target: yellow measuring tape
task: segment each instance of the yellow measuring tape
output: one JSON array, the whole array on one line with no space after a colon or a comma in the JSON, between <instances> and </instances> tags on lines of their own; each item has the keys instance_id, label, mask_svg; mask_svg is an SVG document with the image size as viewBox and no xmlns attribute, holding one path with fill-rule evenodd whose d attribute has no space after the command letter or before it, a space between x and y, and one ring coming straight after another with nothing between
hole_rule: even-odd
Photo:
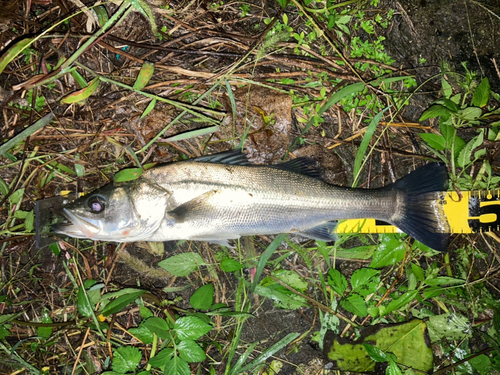
<instances>
[{"instance_id":1,"label":"yellow measuring tape","mask_svg":"<svg viewBox=\"0 0 500 375\"><path fill-rule=\"evenodd\" d=\"M467 191L461 192L462 197L460 198L457 192L442 192L442 202L444 209L450 228L450 233L473 233L500 230L500 190L494 190L490 191ZM374 219L356 219L341 221L336 229L336 233L397 233L401 231L394 226L388 224Z\"/></svg>"}]
</instances>

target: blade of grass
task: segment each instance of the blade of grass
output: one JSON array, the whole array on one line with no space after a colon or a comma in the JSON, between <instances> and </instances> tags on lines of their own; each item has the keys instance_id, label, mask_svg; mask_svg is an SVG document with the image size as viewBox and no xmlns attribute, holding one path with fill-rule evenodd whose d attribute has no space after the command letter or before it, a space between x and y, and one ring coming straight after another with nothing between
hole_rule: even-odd
<instances>
[{"instance_id":1,"label":"blade of grass","mask_svg":"<svg viewBox=\"0 0 500 375\"><path fill-rule=\"evenodd\" d=\"M16 145L20 143L28 137L35 133L37 131L41 129L52 121L55 116L51 113L48 114L40 119L31 126L27 128L17 135L6 142L0 146L0 156L2 156L9 150Z\"/></svg>"},{"instance_id":2,"label":"blade of grass","mask_svg":"<svg viewBox=\"0 0 500 375\"><path fill-rule=\"evenodd\" d=\"M287 234L281 234L275 238L262 254L257 265L256 271L252 285L251 290L252 294L254 292L257 285L260 277L265 266L267 262L271 256L278 247L284 240Z\"/></svg>"},{"instance_id":3,"label":"blade of grass","mask_svg":"<svg viewBox=\"0 0 500 375\"><path fill-rule=\"evenodd\" d=\"M354 166L353 170L354 180L352 187L356 187L361 170L363 159L364 157L370 142L377 127L385 111L391 107L389 106L381 111L375 116L373 118L367 128L362 140L355 159Z\"/></svg>"},{"instance_id":4,"label":"blade of grass","mask_svg":"<svg viewBox=\"0 0 500 375\"><path fill-rule=\"evenodd\" d=\"M215 126L191 130L186 132L169 137L161 140L163 142L171 142L184 140L193 138L198 136L202 136L208 134L219 131L219 125L215 125Z\"/></svg>"}]
</instances>

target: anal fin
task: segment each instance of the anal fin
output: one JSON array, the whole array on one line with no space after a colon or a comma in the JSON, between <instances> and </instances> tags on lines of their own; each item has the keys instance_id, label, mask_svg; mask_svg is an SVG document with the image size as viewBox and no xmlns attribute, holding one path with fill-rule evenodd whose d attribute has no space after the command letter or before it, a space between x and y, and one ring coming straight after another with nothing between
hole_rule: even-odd
<instances>
[{"instance_id":1,"label":"anal fin","mask_svg":"<svg viewBox=\"0 0 500 375\"><path fill-rule=\"evenodd\" d=\"M297 233L305 237L316 240L329 242L330 241L334 241L338 239L334 231L337 225L337 221L332 221L330 222L323 223L314 227L303 230L298 231Z\"/></svg>"}]
</instances>

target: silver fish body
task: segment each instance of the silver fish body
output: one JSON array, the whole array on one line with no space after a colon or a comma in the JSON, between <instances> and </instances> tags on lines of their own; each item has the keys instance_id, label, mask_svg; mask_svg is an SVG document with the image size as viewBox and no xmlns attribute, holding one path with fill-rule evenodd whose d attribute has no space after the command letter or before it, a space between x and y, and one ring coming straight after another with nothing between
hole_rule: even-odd
<instances>
[{"instance_id":1,"label":"silver fish body","mask_svg":"<svg viewBox=\"0 0 500 375\"><path fill-rule=\"evenodd\" d=\"M386 188L368 190L347 188L330 185L316 177L307 160L298 159L275 166L250 165L242 153L237 150L212 156L163 165L145 171L139 179L131 182L107 185L87 197L81 198L64 209L64 214L71 224L58 225L54 231L74 237L121 242L143 241L198 240L223 243L241 236L283 233L297 233L310 238L328 241L334 238L334 220L356 218L373 218L389 222L432 248L444 250L448 244L447 222L442 209L437 202L436 192L446 188L447 178L446 168L440 164L432 162Z\"/></svg>"}]
</instances>

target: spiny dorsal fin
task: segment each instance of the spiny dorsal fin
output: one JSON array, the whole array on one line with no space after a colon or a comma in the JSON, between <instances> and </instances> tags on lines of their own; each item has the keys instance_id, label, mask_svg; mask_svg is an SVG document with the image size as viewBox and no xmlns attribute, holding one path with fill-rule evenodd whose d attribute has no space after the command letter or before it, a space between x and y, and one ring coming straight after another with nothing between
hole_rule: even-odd
<instances>
[{"instance_id":1,"label":"spiny dorsal fin","mask_svg":"<svg viewBox=\"0 0 500 375\"><path fill-rule=\"evenodd\" d=\"M320 178L320 174L319 170L315 166L315 160L305 157L300 157L277 165L271 166L274 168L283 170L295 173L302 174L315 178Z\"/></svg>"},{"instance_id":2,"label":"spiny dorsal fin","mask_svg":"<svg viewBox=\"0 0 500 375\"><path fill-rule=\"evenodd\" d=\"M217 163L235 165L253 165L248 159L246 154L240 149L236 149L210 155L198 157L197 158L189 159L190 161L201 162Z\"/></svg>"}]
</instances>

